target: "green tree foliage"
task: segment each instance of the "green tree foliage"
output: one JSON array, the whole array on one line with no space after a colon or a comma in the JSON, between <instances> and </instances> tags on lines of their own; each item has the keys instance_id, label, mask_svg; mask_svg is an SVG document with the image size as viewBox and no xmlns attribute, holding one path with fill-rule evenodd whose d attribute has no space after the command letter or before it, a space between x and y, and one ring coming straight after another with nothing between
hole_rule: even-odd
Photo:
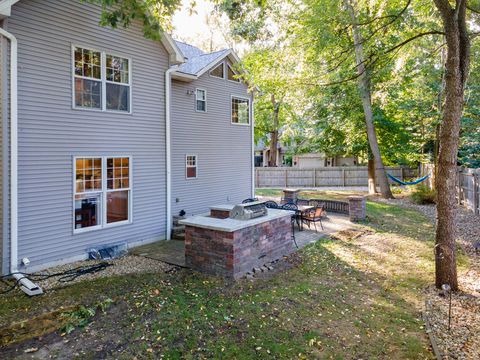
<instances>
[{"instance_id":1,"label":"green tree foliage","mask_svg":"<svg viewBox=\"0 0 480 360\"><path fill-rule=\"evenodd\" d=\"M81 0L84 1L101 5L103 10L100 22L101 26L110 26L114 28L121 26L126 28L134 21L140 21L143 25L143 30L146 37L153 39L159 39L162 32L171 30L171 20L174 13L180 8L181 0Z\"/></svg>"},{"instance_id":2,"label":"green tree foliage","mask_svg":"<svg viewBox=\"0 0 480 360\"><path fill-rule=\"evenodd\" d=\"M472 42L472 58L470 77L466 92L466 100L464 114L462 121L462 126L459 153L459 163L465 167L480 168L480 60L480 42Z\"/></svg>"}]
</instances>

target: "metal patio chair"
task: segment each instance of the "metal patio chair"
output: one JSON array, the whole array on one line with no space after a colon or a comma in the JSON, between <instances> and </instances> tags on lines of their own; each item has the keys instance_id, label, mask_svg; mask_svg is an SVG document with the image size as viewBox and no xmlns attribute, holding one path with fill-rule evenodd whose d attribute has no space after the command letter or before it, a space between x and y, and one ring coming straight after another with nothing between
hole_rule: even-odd
<instances>
[{"instance_id":1,"label":"metal patio chair","mask_svg":"<svg viewBox=\"0 0 480 360\"><path fill-rule=\"evenodd\" d=\"M319 206L307 211L302 217L302 222L307 223L308 227L310 228L311 223L313 223L315 228L315 231L318 232L316 224L316 223L320 221L321 229L324 230L321 218L322 218L324 212L323 208Z\"/></svg>"}]
</instances>

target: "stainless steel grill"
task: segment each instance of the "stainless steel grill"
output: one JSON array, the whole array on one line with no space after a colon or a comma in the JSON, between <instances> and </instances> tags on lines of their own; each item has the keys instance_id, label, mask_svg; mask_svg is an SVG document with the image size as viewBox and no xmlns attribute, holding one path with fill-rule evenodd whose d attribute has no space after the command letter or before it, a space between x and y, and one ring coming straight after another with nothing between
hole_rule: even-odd
<instances>
[{"instance_id":1,"label":"stainless steel grill","mask_svg":"<svg viewBox=\"0 0 480 360\"><path fill-rule=\"evenodd\" d=\"M267 215L268 211L264 203L265 202L258 201L254 202L249 203L236 205L230 212L229 217L233 219L242 220L248 220L256 218Z\"/></svg>"}]
</instances>

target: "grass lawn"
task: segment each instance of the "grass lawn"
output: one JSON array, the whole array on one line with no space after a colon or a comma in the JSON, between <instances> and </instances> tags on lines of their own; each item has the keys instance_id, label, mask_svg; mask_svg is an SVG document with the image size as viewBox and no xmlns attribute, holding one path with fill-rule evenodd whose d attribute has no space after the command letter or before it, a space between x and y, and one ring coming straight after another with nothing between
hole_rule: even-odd
<instances>
[{"instance_id":1,"label":"grass lawn","mask_svg":"<svg viewBox=\"0 0 480 360\"><path fill-rule=\"evenodd\" d=\"M318 242L303 249L288 260L287 270L273 274L270 278L232 283L184 270L171 274L166 273L120 277L93 281L51 292L42 297L29 299L18 293L0 297L0 318L3 325L57 309L61 306L90 305L111 298L114 303L82 323L76 317L52 314L49 331L74 319L73 325L85 325L62 337L56 333L37 340L22 340L0 349L0 358L9 358L29 348L49 345L50 355L68 358L73 354L81 358L158 358L160 354L169 359L187 358L246 359L258 358L411 359L432 359L419 311L423 305L422 288L433 281L433 227L421 213L389 205L369 202L367 211L370 220L355 230L341 232L334 238ZM24 323L23 330L31 327L33 322ZM72 314L72 307L64 311Z\"/></svg>"}]
</instances>

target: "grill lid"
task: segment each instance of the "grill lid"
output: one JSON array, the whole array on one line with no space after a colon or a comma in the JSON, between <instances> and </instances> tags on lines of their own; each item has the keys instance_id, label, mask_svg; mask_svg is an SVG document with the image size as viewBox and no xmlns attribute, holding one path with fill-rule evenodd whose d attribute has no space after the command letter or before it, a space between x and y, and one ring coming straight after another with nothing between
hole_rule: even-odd
<instances>
[{"instance_id":1,"label":"grill lid","mask_svg":"<svg viewBox=\"0 0 480 360\"><path fill-rule=\"evenodd\" d=\"M257 202L252 202L244 204L240 204L236 205L230 212L229 217L233 219L242 220L247 220L267 215L268 211L263 201L255 201Z\"/></svg>"}]
</instances>

